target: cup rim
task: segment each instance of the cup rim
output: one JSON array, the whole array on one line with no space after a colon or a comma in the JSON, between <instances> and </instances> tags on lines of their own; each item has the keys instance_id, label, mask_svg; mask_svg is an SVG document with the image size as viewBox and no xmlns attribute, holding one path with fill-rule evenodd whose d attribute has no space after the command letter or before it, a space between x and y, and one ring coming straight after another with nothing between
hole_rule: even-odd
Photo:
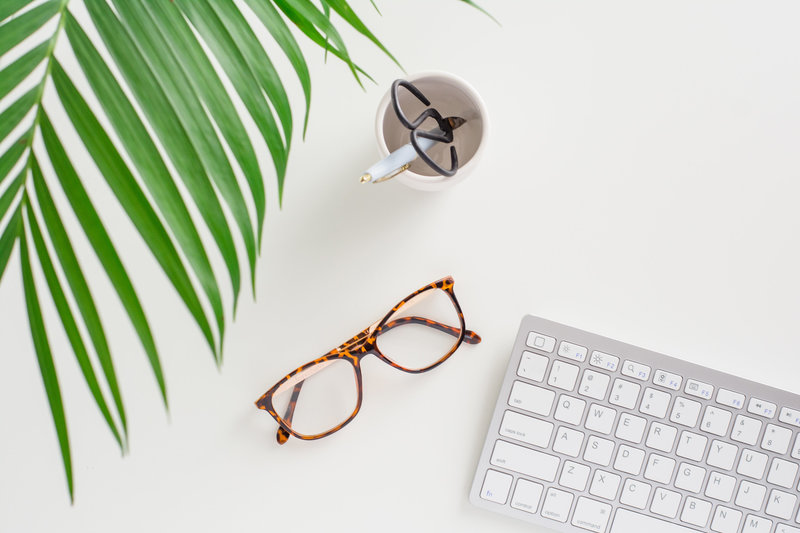
<instances>
[{"instance_id":1,"label":"cup rim","mask_svg":"<svg viewBox=\"0 0 800 533\"><path fill-rule=\"evenodd\" d=\"M437 186L444 183L454 183L463 180L478 161L484 151L489 129L489 121L485 103L474 87L462 78L447 71L428 70L412 74L404 78L411 82L424 78L438 78L446 80L465 92L474 102L482 120L482 132L477 149L468 162L459 168L458 172L452 177L438 175L430 176L420 174L407 170L398 175L398 180L411 182L415 185L428 186ZM391 90L387 90L377 108L375 123L375 133L379 151L382 158L390 154L383 132L384 117L390 104Z\"/></svg>"}]
</instances>

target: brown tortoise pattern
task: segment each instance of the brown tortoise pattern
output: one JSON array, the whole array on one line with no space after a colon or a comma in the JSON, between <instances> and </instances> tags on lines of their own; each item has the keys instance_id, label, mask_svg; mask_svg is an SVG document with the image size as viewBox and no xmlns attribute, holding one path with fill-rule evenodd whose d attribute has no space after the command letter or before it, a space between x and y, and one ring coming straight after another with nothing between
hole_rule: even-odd
<instances>
[{"instance_id":1,"label":"brown tortoise pattern","mask_svg":"<svg viewBox=\"0 0 800 533\"><path fill-rule=\"evenodd\" d=\"M400 301L380 320L374 323L341 345L319 358L299 367L279 381L256 401L256 406L260 409L265 410L278 422L277 442L282 445L292 436L304 440L315 440L332 434L346 426L360 411L363 393L361 361L365 356L372 354L391 366L408 373L422 373L434 369L445 361L460 347L461 343L476 344L481 342L480 336L466 329L463 313L454 293L454 279L449 276L421 288ZM336 360L344 360L352 364L355 370L356 382L358 396L356 406L351 415L342 423L323 433L312 435L305 435L295 432L291 426L293 416L304 380L294 383L288 407L284 415L279 415L273 405L273 398L276 393L286 390L291 384L292 378L316 365ZM405 368L385 356L377 347L377 339L381 334L399 326L410 323L424 325L457 337L453 347L441 358L429 366L418 369ZM456 310L460 324L460 329L421 317L409 316L388 320L412 299L424 292L437 289L443 291L448 295Z\"/></svg>"}]
</instances>

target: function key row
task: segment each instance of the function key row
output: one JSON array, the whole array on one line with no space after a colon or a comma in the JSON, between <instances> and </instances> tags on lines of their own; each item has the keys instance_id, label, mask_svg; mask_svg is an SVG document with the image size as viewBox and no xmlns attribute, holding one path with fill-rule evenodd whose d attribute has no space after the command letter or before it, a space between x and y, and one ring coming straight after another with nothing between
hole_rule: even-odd
<instances>
[{"instance_id":1,"label":"function key row","mask_svg":"<svg viewBox=\"0 0 800 533\"><path fill-rule=\"evenodd\" d=\"M614 355L595 350L589 355L588 347L562 340L558 345L557 353L560 357L583 363L588 359L590 365L615 373L620 367L620 358ZM648 383L652 377L653 384L679 392L684 381L682 376L657 368L654 374L650 366L626 359L621 366L621 374ZM778 413L778 406L772 402L752 397L747 404L747 411L752 414L772 420L777 415L780 422L800 428L800 409L782 408ZM711 401L714 397L714 386L694 379L687 379L683 391L688 395ZM554 337L533 331L528 334L526 344L530 347L548 353L553 353L558 342ZM722 388L721 387L716 394L716 403L735 409L743 409L745 405L745 395ZM542 376L546 373L547 358L534 362L534 354L525 351L522 358L531 360L534 366L532 374ZM559 367L559 373L563 372L567 374L560 381L570 381L573 373L577 376L577 368L574 372L567 365ZM541 382L541 379L531 378Z\"/></svg>"}]
</instances>

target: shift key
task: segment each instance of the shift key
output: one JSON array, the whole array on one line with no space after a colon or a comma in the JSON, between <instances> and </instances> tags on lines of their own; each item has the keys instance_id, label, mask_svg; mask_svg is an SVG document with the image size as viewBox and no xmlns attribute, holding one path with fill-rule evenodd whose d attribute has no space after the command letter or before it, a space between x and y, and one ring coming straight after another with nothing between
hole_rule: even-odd
<instances>
[{"instance_id":1,"label":"shift key","mask_svg":"<svg viewBox=\"0 0 800 533\"><path fill-rule=\"evenodd\" d=\"M500 440L498 440L495 445L490 462L494 466L517 472L534 478L550 482L555 480L560 461L557 457Z\"/></svg>"}]
</instances>

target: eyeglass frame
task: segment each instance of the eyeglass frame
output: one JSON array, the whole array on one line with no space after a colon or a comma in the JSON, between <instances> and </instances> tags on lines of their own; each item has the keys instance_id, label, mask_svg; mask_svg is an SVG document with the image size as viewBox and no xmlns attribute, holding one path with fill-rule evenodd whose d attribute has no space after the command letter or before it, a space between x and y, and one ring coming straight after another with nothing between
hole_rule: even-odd
<instances>
[{"instance_id":1,"label":"eyeglass frame","mask_svg":"<svg viewBox=\"0 0 800 533\"><path fill-rule=\"evenodd\" d=\"M398 79L393 82L390 93L392 106L399 121L405 128L410 130L410 141L419 158L438 174L448 177L454 176L459 168L458 158L455 146L450 145L451 168L446 169L434 161L421 147L419 143L420 137L446 144L451 144L454 138L452 125L440 113L437 109L431 107L431 102L418 88L409 81ZM405 88L427 108L413 121L409 120L399 104L399 87ZM432 118L436 121L441 133L435 133L418 129L428 118Z\"/></svg>"},{"instance_id":2,"label":"eyeglass frame","mask_svg":"<svg viewBox=\"0 0 800 533\"><path fill-rule=\"evenodd\" d=\"M363 378L361 370L361 359L371 354L393 367L410 374L420 374L434 369L449 359L462 343L477 344L481 342L481 337L473 331L467 329L462 311L454 292L454 280L452 276L448 276L424 286L406 297L393 307L384 317L321 357L299 367L280 380L254 403L259 409L267 411L279 425L276 437L278 444L285 444L291 436L303 440L317 440L330 435L340 430L352 421L360 411L363 398ZM354 411L346 420L331 429L316 435L304 435L293 430L290 425L302 386L306 378L294 384L294 388L284 417L279 416L273 404L273 396L294 377L316 365L337 360L343 360L353 365L358 395ZM387 326L387 321L410 300L427 291L439 289L446 293L455 307L460 323L458 338L448 353L429 366L418 369L409 369L393 361L381 352L377 345L377 338L381 333L408 322L426 325L452 335L455 328L423 317L402 317L396 320L403 321L393 326L394 321Z\"/></svg>"}]
</instances>

